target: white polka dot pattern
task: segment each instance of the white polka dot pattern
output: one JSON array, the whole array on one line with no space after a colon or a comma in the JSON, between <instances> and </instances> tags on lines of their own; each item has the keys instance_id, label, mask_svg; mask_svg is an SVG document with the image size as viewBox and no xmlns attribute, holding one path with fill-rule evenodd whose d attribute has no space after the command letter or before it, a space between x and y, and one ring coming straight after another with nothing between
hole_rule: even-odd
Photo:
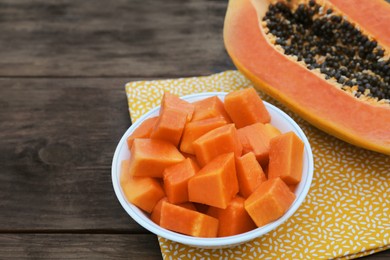
<instances>
[{"instance_id":1,"label":"white polka dot pattern","mask_svg":"<svg viewBox=\"0 0 390 260\"><path fill-rule=\"evenodd\" d=\"M159 237L159 242L164 259L319 259L340 258L351 259L390 248L390 157L355 147L337 139L315 128L294 114L279 103L264 94L259 93L263 99L279 107L293 117L307 135L313 149L315 169L311 188L303 204L289 220L275 230L250 242L236 247L224 249L202 249L185 246ZM198 77L164 80L131 82L126 85L126 90L131 118L135 121L143 114L158 105L165 90L180 96L202 92L223 91L227 92L253 86L239 71L228 71L205 77Z\"/></svg>"}]
</instances>

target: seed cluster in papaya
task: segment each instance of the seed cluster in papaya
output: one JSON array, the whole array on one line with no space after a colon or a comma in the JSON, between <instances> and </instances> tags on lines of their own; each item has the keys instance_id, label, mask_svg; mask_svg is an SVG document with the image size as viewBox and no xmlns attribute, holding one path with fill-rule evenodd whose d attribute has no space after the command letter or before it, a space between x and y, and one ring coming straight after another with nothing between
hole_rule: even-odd
<instances>
[{"instance_id":1,"label":"seed cluster in papaya","mask_svg":"<svg viewBox=\"0 0 390 260\"><path fill-rule=\"evenodd\" d=\"M347 20L341 14L337 14L333 9L321 6L313 0L294 6L284 1L269 5L268 10L263 18L263 24L268 34L273 38L272 42L280 47L286 55L292 56L303 63L309 70L315 70L324 75L325 79L334 81L341 85L341 89L352 93L358 98L380 101L390 105L390 64L389 55L386 56L384 48L378 44L376 40L369 37Z\"/></svg>"},{"instance_id":2,"label":"seed cluster in papaya","mask_svg":"<svg viewBox=\"0 0 390 260\"><path fill-rule=\"evenodd\" d=\"M151 220L162 227L179 233L197 237L222 237L240 234L265 225L281 217L288 209L295 199L294 189L301 179L303 158L303 142L292 132L282 133L270 123L271 119L270 115L261 99L253 87L228 93L223 103L217 96L191 103L187 102L169 93L164 94L159 115L151 119L146 119L126 140L131 153L130 158L122 161L121 172L121 186L128 201L141 209L150 216Z\"/></svg>"}]
</instances>

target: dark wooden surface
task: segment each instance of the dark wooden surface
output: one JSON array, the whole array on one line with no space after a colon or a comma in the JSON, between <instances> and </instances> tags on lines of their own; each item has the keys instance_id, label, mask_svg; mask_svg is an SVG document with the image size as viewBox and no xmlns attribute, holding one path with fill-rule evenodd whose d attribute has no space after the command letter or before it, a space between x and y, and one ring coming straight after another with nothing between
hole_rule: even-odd
<instances>
[{"instance_id":1,"label":"dark wooden surface","mask_svg":"<svg viewBox=\"0 0 390 260\"><path fill-rule=\"evenodd\" d=\"M161 259L157 238L135 223L120 206L114 194L110 177L111 162L115 147L121 136L131 123L128 112L124 84L131 80L204 75L234 68L223 47L222 28L227 2L199 0L187 1L98 1L0 0L0 258L16 258L49 259L58 258L75 259L86 258L93 259L110 258ZM390 259L390 251L369 256L369 259Z\"/></svg>"}]
</instances>

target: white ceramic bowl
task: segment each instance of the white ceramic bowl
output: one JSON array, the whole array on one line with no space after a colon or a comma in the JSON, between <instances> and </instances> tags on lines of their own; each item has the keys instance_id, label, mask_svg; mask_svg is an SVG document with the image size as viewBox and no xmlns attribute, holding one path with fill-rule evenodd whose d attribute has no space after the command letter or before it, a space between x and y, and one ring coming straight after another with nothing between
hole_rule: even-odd
<instances>
[{"instance_id":1,"label":"white ceramic bowl","mask_svg":"<svg viewBox=\"0 0 390 260\"><path fill-rule=\"evenodd\" d=\"M264 226L245 233L229 237L215 238L200 238L184 235L162 228L154 223L144 212L134 205L128 202L120 185L120 177L121 161L129 158L130 153L127 147L126 138L146 119L150 117L157 116L159 112L159 106L145 114L128 129L122 137L116 149L112 163L112 180L115 193L121 205L134 220L149 231L157 235L173 241L191 246L205 248L217 248L230 247L241 244L263 235L276 228L292 216L302 203L308 192L311 184L313 173L313 158L311 148L307 138L300 127L296 124L292 118L276 107L264 101L264 103L271 116L271 123L279 129L282 133L290 131L294 131L304 143L304 161L303 166L302 179L295 191L296 199L286 213L281 217L275 221ZM227 93L221 92L210 92L206 93L195 94L182 97L182 99L193 102L213 96L218 96L222 101Z\"/></svg>"}]
</instances>

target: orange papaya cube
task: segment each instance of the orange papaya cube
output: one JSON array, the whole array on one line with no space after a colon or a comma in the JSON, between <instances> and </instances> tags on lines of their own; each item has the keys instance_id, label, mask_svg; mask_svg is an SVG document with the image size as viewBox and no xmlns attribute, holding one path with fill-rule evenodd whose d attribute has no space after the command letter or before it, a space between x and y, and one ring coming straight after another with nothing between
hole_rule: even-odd
<instances>
[{"instance_id":1,"label":"orange papaya cube","mask_svg":"<svg viewBox=\"0 0 390 260\"><path fill-rule=\"evenodd\" d=\"M245 126L260 122L261 123L269 123L271 118L269 113L266 108L262 100L257 93L253 88L246 88L246 89L234 91L226 95L224 102L225 109L232 120L235 124L237 128L245 127Z\"/></svg>"},{"instance_id":2,"label":"orange papaya cube","mask_svg":"<svg viewBox=\"0 0 390 260\"><path fill-rule=\"evenodd\" d=\"M188 158L179 163L166 168L163 173L164 187L169 202L174 204L183 203L188 201L188 180L193 176L199 171L199 167L194 161Z\"/></svg>"},{"instance_id":3,"label":"orange papaya cube","mask_svg":"<svg viewBox=\"0 0 390 260\"><path fill-rule=\"evenodd\" d=\"M188 191L189 201L200 203L220 208L226 208L231 199L238 193L239 189L235 167L235 158L234 153L227 153L219 156L214 159L205 166L195 175L188 181Z\"/></svg>"},{"instance_id":4,"label":"orange papaya cube","mask_svg":"<svg viewBox=\"0 0 390 260\"><path fill-rule=\"evenodd\" d=\"M135 129L131 135L127 137L127 145L130 150L134 139L137 138L149 138L152 131L158 119L158 117L153 117L145 119L136 129Z\"/></svg>"},{"instance_id":5,"label":"orange papaya cube","mask_svg":"<svg viewBox=\"0 0 390 260\"><path fill-rule=\"evenodd\" d=\"M168 203L168 198L166 197L162 197L164 198L160 199L153 209L152 214L151 212L150 218L153 222L159 225L160 225L161 214L161 210L163 201L167 201ZM177 205L191 210L197 211L196 210L196 208L194 204L190 202L184 202L186 203L179 204Z\"/></svg>"},{"instance_id":6,"label":"orange papaya cube","mask_svg":"<svg viewBox=\"0 0 390 260\"><path fill-rule=\"evenodd\" d=\"M166 141L153 139L135 139L132 146L129 167L129 176L157 177L162 178L164 169L171 165L176 164L184 160L184 157L178 150L174 145Z\"/></svg>"},{"instance_id":7,"label":"orange papaya cube","mask_svg":"<svg viewBox=\"0 0 390 260\"><path fill-rule=\"evenodd\" d=\"M274 126L270 123L266 123L265 126L271 140L274 136L275 137L281 134L280 130L278 128Z\"/></svg>"},{"instance_id":8,"label":"orange papaya cube","mask_svg":"<svg viewBox=\"0 0 390 260\"><path fill-rule=\"evenodd\" d=\"M223 103L217 96L213 96L193 103L195 107L193 116L192 121L204 120L204 119L216 117L223 117L227 123L231 123L232 122L224 107Z\"/></svg>"},{"instance_id":9,"label":"orange papaya cube","mask_svg":"<svg viewBox=\"0 0 390 260\"><path fill-rule=\"evenodd\" d=\"M288 209L291 205L295 199L295 194L291 192L287 185L279 178L270 179L262 183L245 201L245 208L248 213L257 226L260 227L265 225L281 217Z\"/></svg>"},{"instance_id":10,"label":"orange papaya cube","mask_svg":"<svg viewBox=\"0 0 390 260\"><path fill-rule=\"evenodd\" d=\"M120 178L120 183L122 187L126 182L128 182L131 177L129 173L130 163L130 159L126 159L121 161Z\"/></svg>"},{"instance_id":11,"label":"orange papaya cube","mask_svg":"<svg viewBox=\"0 0 390 260\"><path fill-rule=\"evenodd\" d=\"M269 157L269 150L271 137L267 129L264 124L260 123L254 123L256 124L249 125L239 129L237 131L240 141L243 147L243 155L249 152L253 152L255 154L256 158L261 165L264 166L268 163Z\"/></svg>"},{"instance_id":12,"label":"orange papaya cube","mask_svg":"<svg viewBox=\"0 0 390 260\"><path fill-rule=\"evenodd\" d=\"M299 183L302 177L303 159L304 144L300 138L293 132L289 132L278 136L272 139L270 145L269 161L268 178L270 179L280 177L286 184L291 185Z\"/></svg>"},{"instance_id":13,"label":"orange papaya cube","mask_svg":"<svg viewBox=\"0 0 390 260\"><path fill-rule=\"evenodd\" d=\"M219 155L227 153L232 152L237 156L241 156L242 152L242 146L240 141L238 137L237 131L234 124L228 124L212 130L195 140L193 144L193 148L195 152L196 157L201 166L203 166Z\"/></svg>"},{"instance_id":14,"label":"orange papaya cube","mask_svg":"<svg viewBox=\"0 0 390 260\"><path fill-rule=\"evenodd\" d=\"M178 96L174 95L169 92L165 91L161 102L161 110L167 109L171 109L175 110L182 111L187 114L186 119L186 121L191 121L194 111L195 107L194 104L188 102L179 98Z\"/></svg>"},{"instance_id":15,"label":"orange papaya cube","mask_svg":"<svg viewBox=\"0 0 390 260\"><path fill-rule=\"evenodd\" d=\"M133 177L127 182L122 186L123 190L128 201L145 211L151 213L153 209L160 199L165 196L164 191L160 183L156 179L149 177Z\"/></svg>"},{"instance_id":16,"label":"orange papaya cube","mask_svg":"<svg viewBox=\"0 0 390 260\"><path fill-rule=\"evenodd\" d=\"M254 229L257 227L245 209L244 205L245 199L239 196L237 196L231 200L226 209L222 209L214 207L209 207L208 215L216 218L219 220L218 237L223 237L237 235Z\"/></svg>"},{"instance_id":17,"label":"orange papaya cube","mask_svg":"<svg viewBox=\"0 0 390 260\"><path fill-rule=\"evenodd\" d=\"M168 201L167 197L163 197L157 202L153 209L151 213L150 218L153 222L159 225L160 225L161 211L163 201Z\"/></svg>"},{"instance_id":18,"label":"orange papaya cube","mask_svg":"<svg viewBox=\"0 0 390 260\"><path fill-rule=\"evenodd\" d=\"M187 112L183 111L168 107L161 110L157 121L155 126L150 135L150 138L164 140L172 143L173 145L178 146L187 120Z\"/></svg>"},{"instance_id":19,"label":"orange papaya cube","mask_svg":"<svg viewBox=\"0 0 390 260\"><path fill-rule=\"evenodd\" d=\"M239 192L241 196L245 198L249 197L258 186L263 182L267 180L265 175L253 152L249 152L241 157L236 159L236 165L237 177L239 185Z\"/></svg>"},{"instance_id":20,"label":"orange papaya cube","mask_svg":"<svg viewBox=\"0 0 390 260\"><path fill-rule=\"evenodd\" d=\"M202 213L163 201L161 211L160 226L167 229L187 235L198 237L216 237L218 230L218 219L212 217Z\"/></svg>"},{"instance_id":21,"label":"orange papaya cube","mask_svg":"<svg viewBox=\"0 0 390 260\"><path fill-rule=\"evenodd\" d=\"M180 150L183 152L191 154L195 154L195 152L193 148L193 142L200 137L210 131L221 126L226 125L226 122L224 118L220 117L213 117L215 118L210 118L198 121L194 121L187 123L185 127L180 145Z\"/></svg>"}]
</instances>

